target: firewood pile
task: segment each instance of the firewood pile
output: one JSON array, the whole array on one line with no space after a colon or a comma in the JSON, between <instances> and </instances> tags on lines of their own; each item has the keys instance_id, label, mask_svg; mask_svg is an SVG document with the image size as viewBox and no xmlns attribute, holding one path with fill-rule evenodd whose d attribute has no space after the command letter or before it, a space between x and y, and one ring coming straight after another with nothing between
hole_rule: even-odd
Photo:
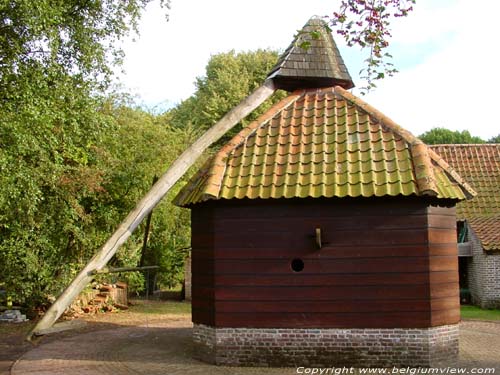
<instances>
[{"instance_id":1,"label":"firewood pile","mask_svg":"<svg viewBox=\"0 0 500 375\"><path fill-rule=\"evenodd\" d=\"M87 292L82 292L71 306L67 312L66 315L77 317L84 314L94 314L104 312L110 312L128 309L127 283L122 282L117 282L113 284L94 284L92 290Z\"/></svg>"}]
</instances>

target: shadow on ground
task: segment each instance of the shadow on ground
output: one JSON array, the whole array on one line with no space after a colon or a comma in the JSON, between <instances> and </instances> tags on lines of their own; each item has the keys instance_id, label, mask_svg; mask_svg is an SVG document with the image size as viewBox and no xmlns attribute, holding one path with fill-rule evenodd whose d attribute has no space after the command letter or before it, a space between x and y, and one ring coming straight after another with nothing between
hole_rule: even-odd
<instances>
[{"instance_id":1,"label":"shadow on ground","mask_svg":"<svg viewBox=\"0 0 500 375\"><path fill-rule=\"evenodd\" d=\"M237 368L212 366L192 359L191 326L189 317L180 317L176 319L166 319L133 326L104 323L93 323L91 328L83 329L77 334L73 332L45 338L35 347L25 353L13 366L12 373L16 375L35 374L157 374L165 375L186 374L230 374L234 375L261 374L296 374L296 368ZM461 324L460 362L456 366L465 367L493 367L500 372L500 323L486 322L466 321Z\"/></svg>"}]
</instances>

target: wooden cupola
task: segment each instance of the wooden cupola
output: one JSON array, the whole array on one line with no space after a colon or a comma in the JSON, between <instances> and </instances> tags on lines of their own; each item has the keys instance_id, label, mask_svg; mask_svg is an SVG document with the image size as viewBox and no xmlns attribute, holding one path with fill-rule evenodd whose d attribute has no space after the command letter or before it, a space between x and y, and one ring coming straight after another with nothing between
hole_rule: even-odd
<instances>
[{"instance_id":1,"label":"wooden cupola","mask_svg":"<svg viewBox=\"0 0 500 375\"><path fill-rule=\"evenodd\" d=\"M312 17L296 35L293 41L281 56L267 77L272 78L276 87L288 91L293 91L297 89L340 86L345 89L353 88L354 84L332 36L331 31L326 22L317 17Z\"/></svg>"}]
</instances>

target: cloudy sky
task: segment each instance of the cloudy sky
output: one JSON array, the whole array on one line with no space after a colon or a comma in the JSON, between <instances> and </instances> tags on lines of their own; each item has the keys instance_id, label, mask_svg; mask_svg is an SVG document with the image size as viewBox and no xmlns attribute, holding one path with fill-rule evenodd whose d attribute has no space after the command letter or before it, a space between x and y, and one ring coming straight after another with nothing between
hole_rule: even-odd
<instances>
[{"instance_id":1,"label":"cloudy sky","mask_svg":"<svg viewBox=\"0 0 500 375\"><path fill-rule=\"evenodd\" d=\"M467 130L486 139L500 133L500 116L494 115L493 109L500 105L498 91L500 84L499 72L500 60L499 24L500 2L492 0L418 0L414 10L408 17L394 22L391 49L393 60L400 72L395 77L383 80L376 90L362 98L416 135L437 126L458 130ZM338 8L338 0L258 0L246 1L224 0L171 0L170 21L165 22L165 12L156 4L150 4L140 24L140 37L125 42L125 74L120 80L127 90L138 95L143 104L149 108L168 108L193 94L195 77L203 75L210 55L231 50L246 51L260 48L285 49L291 42L295 33L313 15L328 15ZM339 37L334 35L351 75L358 87L362 85L358 75L366 55L356 47L347 48Z\"/></svg>"}]
</instances>

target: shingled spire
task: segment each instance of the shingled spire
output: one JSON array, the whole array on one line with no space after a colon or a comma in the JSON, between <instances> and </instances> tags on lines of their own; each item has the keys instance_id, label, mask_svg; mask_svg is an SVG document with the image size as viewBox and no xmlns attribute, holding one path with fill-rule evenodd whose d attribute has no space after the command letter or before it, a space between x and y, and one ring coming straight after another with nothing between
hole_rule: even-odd
<instances>
[{"instance_id":1,"label":"shingled spire","mask_svg":"<svg viewBox=\"0 0 500 375\"><path fill-rule=\"evenodd\" d=\"M347 90L355 86L352 80L326 23L321 19L317 17L312 17L297 34L289 47L287 48L269 74L267 78L272 78L276 87L282 89L289 91L293 91L297 89L340 86Z\"/></svg>"}]
</instances>

